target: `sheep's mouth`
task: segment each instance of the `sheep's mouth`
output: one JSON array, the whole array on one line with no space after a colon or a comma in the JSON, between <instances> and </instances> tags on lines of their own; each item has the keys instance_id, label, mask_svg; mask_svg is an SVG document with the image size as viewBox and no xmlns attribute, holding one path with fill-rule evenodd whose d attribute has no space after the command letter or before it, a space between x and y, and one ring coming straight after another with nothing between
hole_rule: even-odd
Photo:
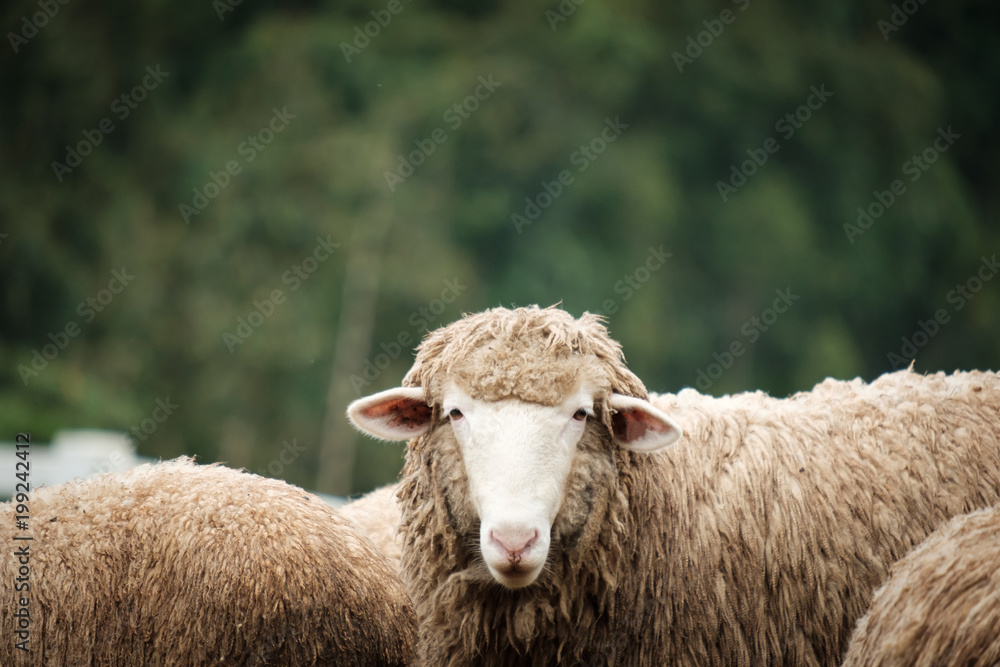
<instances>
[{"instance_id":1,"label":"sheep's mouth","mask_svg":"<svg viewBox=\"0 0 1000 667\"><path fill-rule=\"evenodd\" d=\"M491 568L494 579L500 584L508 589L517 589L524 588L532 584L536 581L542 568L525 568L524 566L516 564L510 564L500 568Z\"/></svg>"},{"instance_id":2,"label":"sheep's mouth","mask_svg":"<svg viewBox=\"0 0 1000 667\"><path fill-rule=\"evenodd\" d=\"M513 577L517 577L529 573L530 568L527 568L521 564L520 560L510 561L501 566L495 566L496 570L506 576Z\"/></svg>"}]
</instances>

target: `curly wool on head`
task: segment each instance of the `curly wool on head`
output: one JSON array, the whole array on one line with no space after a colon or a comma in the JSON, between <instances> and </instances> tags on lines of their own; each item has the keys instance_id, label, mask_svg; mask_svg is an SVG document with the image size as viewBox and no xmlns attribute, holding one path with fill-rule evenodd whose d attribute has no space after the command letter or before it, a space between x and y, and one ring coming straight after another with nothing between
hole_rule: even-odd
<instances>
[{"instance_id":1,"label":"curly wool on head","mask_svg":"<svg viewBox=\"0 0 1000 667\"><path fill-rule=\"evenodd\" d=\"M415 364L403 379L402 386L423 387L429 403L438 404L448 382L453 381L473 397L485 401L496 401L509 398L545 405L555 405L584 381L589 381L604 396L614 392L640 398L648 397L645 385L626 367L621 345L610 336L601 316L587 313L578 319L554 306L543 309L532 306L512 310L497 308L473 314L429 334L419 346ZM601 419L610 427L610 413L604 400Z\"/></svg>"}]
</instances>

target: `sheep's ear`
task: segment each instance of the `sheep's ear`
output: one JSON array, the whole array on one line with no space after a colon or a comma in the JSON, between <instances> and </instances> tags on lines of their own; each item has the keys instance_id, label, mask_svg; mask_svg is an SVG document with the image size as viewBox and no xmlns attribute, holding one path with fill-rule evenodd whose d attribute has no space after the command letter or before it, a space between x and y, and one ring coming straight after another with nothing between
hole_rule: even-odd
<instances>
[{"instance_id":1,"label":"sheep's ear","mask_svg":"<svg viewBox=\"0 0 1000 667\"><path fill-rule=\"evenodd\" d=\"M432 409L425 400L423 390L418 387L401 387L380 392L352 402L348 408L347 413L353 425L363 432L382 439L394 441L408 440L420 435L429 429L432 417Z\"/></svg>"},{"instance_id":2,"label":"sheep's ear","mask_svg":"<svg viewBox=\"0 0 1000 667\"><path fill-rule=\"evenodd\" d=\"M674 421L647 401L637 398L613 393L610 402L610 407L615 411L612 415L613 436L616 443L623 448L642 453L653 452L671 445L681 437L683 431Z\"/></svg>"}]
</instances>

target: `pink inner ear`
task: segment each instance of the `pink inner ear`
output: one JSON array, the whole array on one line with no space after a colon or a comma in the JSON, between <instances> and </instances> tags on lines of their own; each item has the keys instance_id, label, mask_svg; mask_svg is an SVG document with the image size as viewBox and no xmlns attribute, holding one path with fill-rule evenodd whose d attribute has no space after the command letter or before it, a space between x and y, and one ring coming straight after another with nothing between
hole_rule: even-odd
<instances>
[{"instance_id":1,"label":"pink inner ear","mask_svg":"<svg viewBox=\"0 0 1000 667\"><path fill-rule=\"evenodd\" d=\"M431 408L422 401L401 398L385 401L371 406L364 410L365 415L370 418L384 421L388 425L411 431L418 430L431 419L432 413Z\"/></svg>"},{"instance_id":2,"label":"pink inner ear","mask_svg":"<svg viewBox=\"0 0 1000 667\"><path fill-rule=\"evenodd\" d=\"M618 411L612 415L612 423L615 436L622 442L629 443L643 439L648 431L661 432L669 431L669 427L641 410L630 410L628 411Z\"/></svg>"}]
</instances>

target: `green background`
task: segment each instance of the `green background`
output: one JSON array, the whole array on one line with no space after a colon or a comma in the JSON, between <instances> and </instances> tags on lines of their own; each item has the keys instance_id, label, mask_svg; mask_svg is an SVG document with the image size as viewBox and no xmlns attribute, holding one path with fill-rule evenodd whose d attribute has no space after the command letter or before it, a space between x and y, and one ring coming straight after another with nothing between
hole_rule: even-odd
<instances>
[{"instance_id":1,"label":"green background","mask_svg":"<svg viewBox=\"0 0 1000 667\"><path fill-rule=\"evenodd\" d=\"M671 392L692 385L716 394L760 388L779 396L810 388L827 376L871 379L915 358L918 372L1000 367L1000 297L992 258L1000 247L997 120L1000 109L1000 5L984 2L652 2L253 2L43 2L5 4L0 70L0 440L26 430L42 443L60 428L93 427L128 430L151 418L160 398L179 407L136 442L145 456L196 454L334 493L360 492L397 476L404 447L364 440L348 429L342 411L353 397L398 385L422 333L484 307L559 303L572 313L605 311L631 366L652 390ZM422 149L412 174L401 181L385 176ZM861 230L858 208L879 212L878 198L893 202ZM319 238L339 247L314 264ZM612 143L599 139L608 119L620 127ZM115 295L113 270L135 276ZM719 181L740 185L721 196Z\"/></svg>"}]
</instances>

